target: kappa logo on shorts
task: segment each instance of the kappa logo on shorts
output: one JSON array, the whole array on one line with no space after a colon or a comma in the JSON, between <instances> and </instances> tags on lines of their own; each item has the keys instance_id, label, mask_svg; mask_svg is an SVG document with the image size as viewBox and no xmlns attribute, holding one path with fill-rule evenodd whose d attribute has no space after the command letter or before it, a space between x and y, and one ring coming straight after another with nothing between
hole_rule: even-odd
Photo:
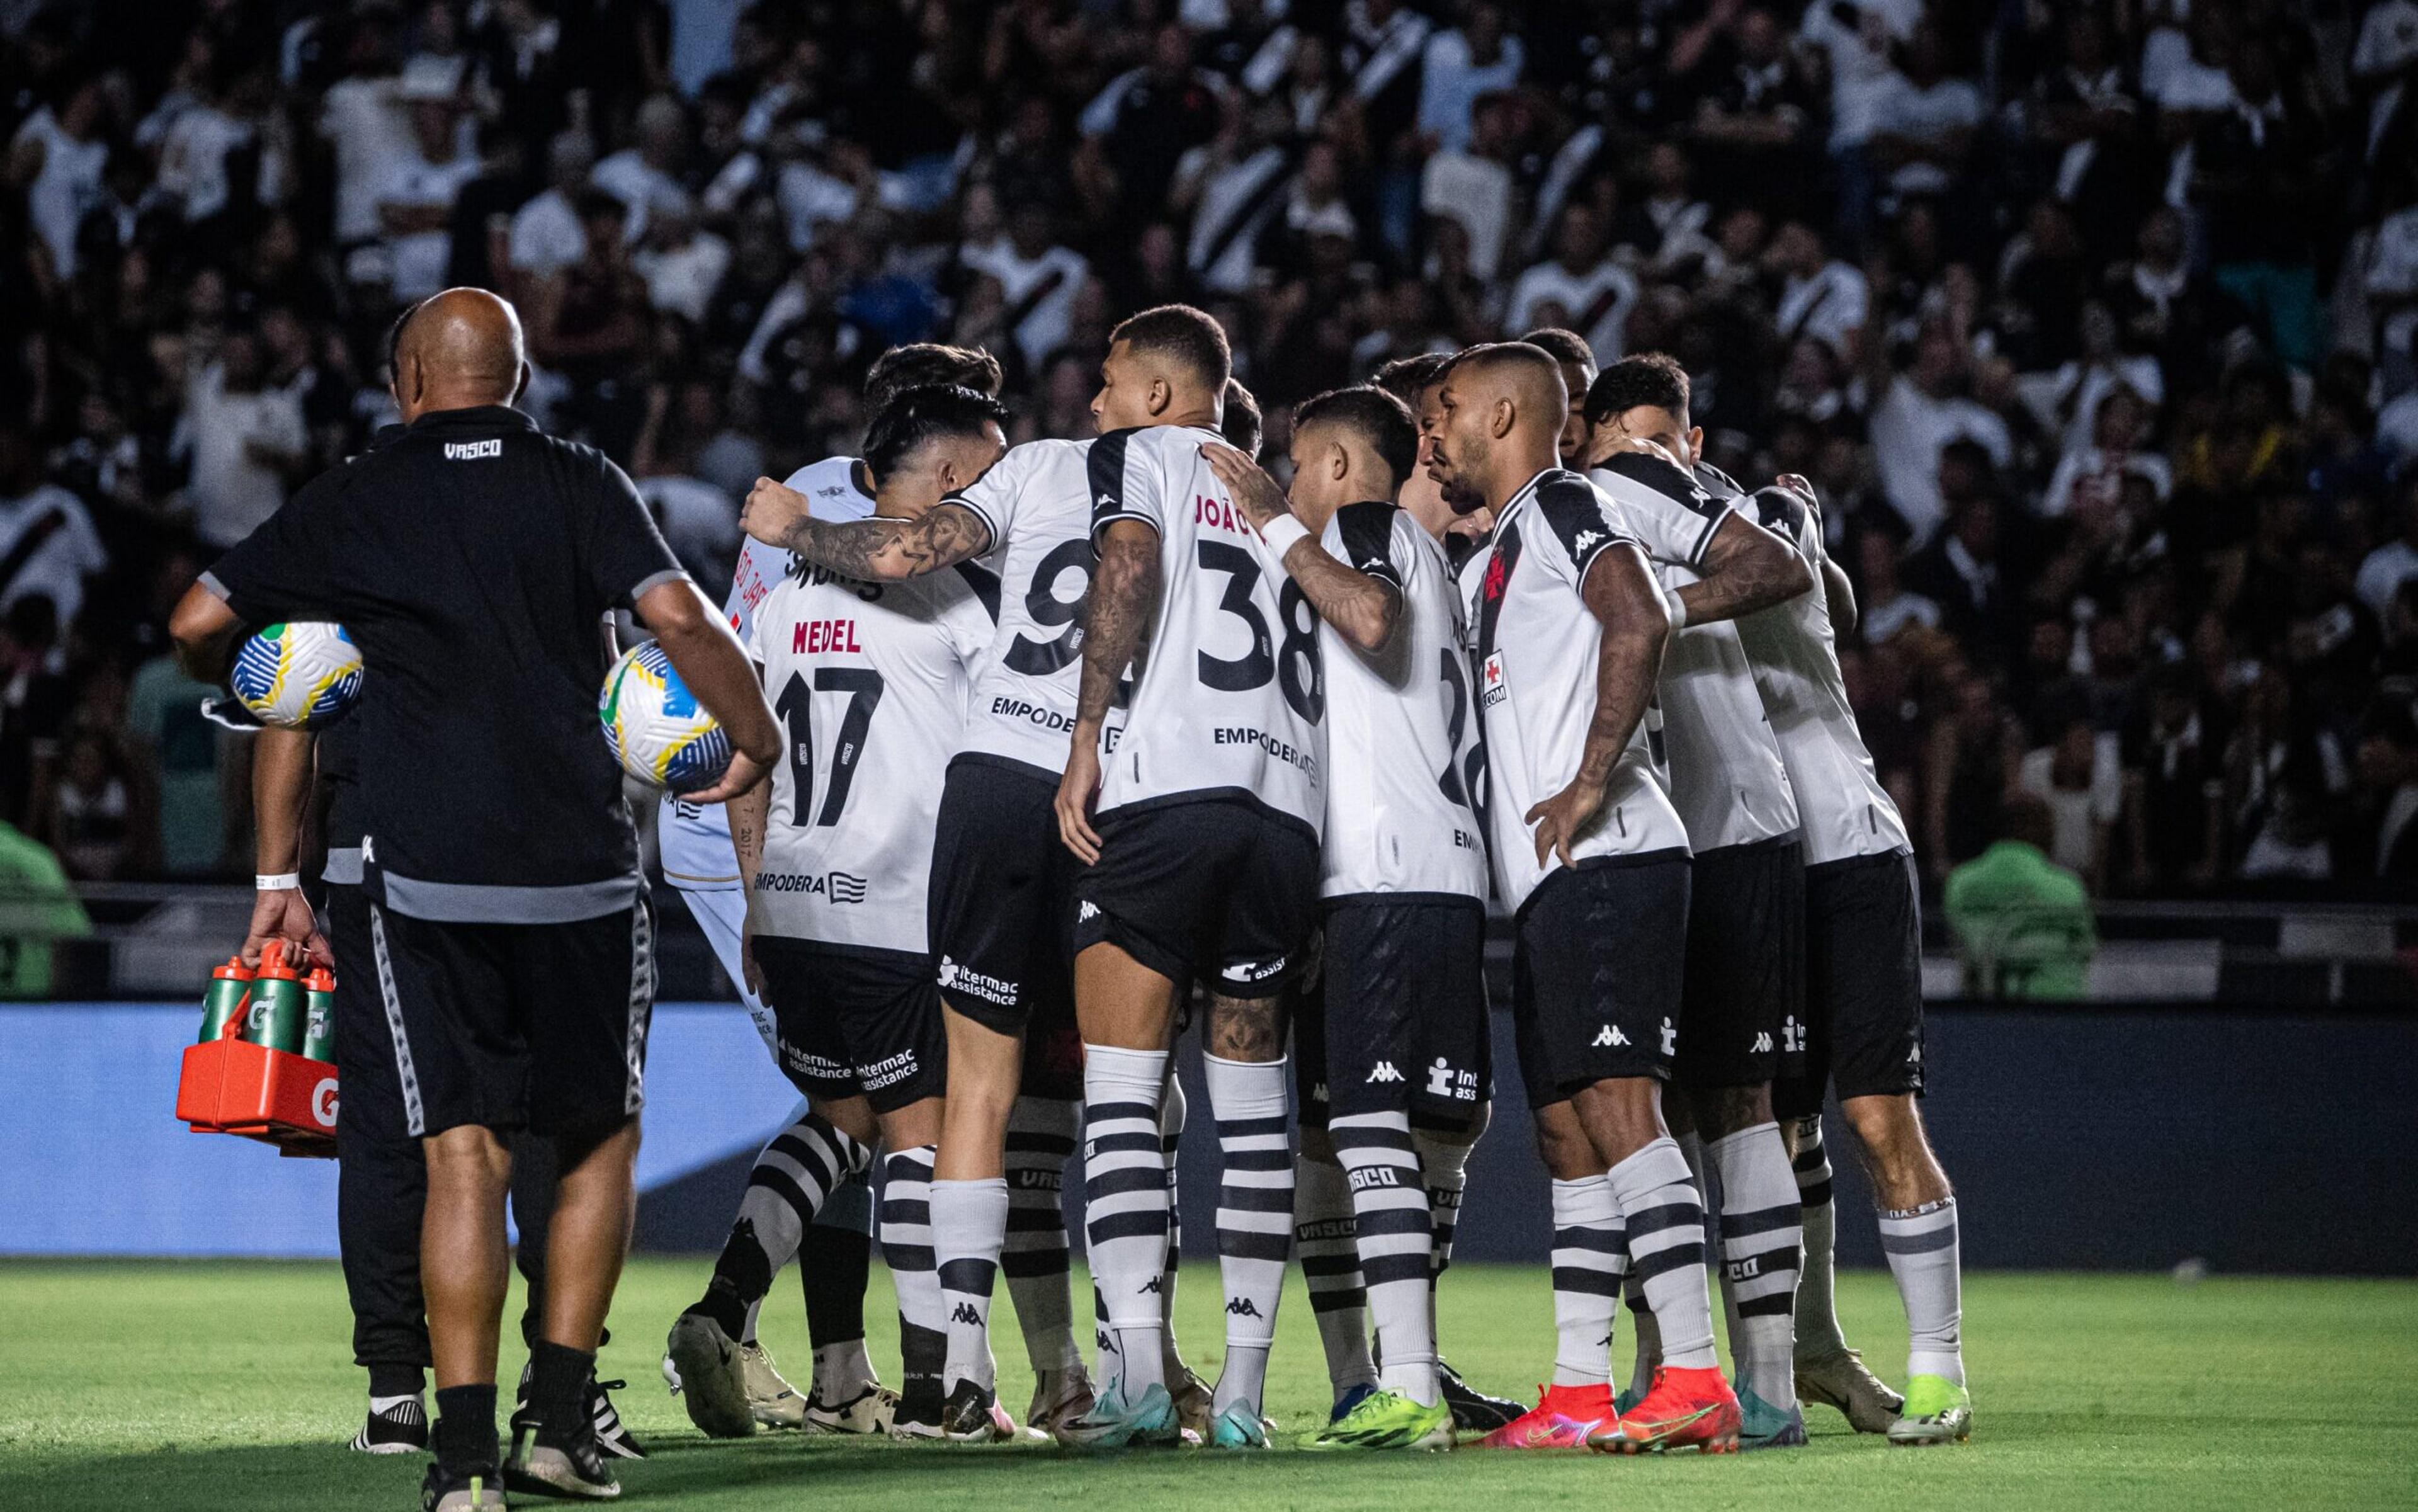
<instances>
[{"instance_id":1,"label":"kappa logo on shorts","mask_svg":"<svg viewBox=\"0 0 2418 1512\"><path fill-rule=\"evenodd\" d=\"M1079 903L1078 923L1085 923L1100 916L1102 910L1093 902L1087 899Z\"/></svg>"},{"instance_id":2,"label":"kappa logo on shorts","mask_svg":"<svg viewBox=\"0 0 2418 1512\"><path fill-rule=\"evenodd\" d=\"M1365 1084L1400 1083L1405 1079L1390 1061L1380 1061L1367 1077Z\"/></svg>"},{"instance_id":3,"label":"kappa logo on shorts","mask_svg":"<svg viewBox=\"0 0 2418 1512\"><path fill-rule=\"evenodd\" d=\"M1601 1027L1599 1034L1591 1043L1594 1047L1615 1047L1628 1046L1632 1043L1617 1027L1607 1024Z\"/></svg>"},{"instance_id":4,"label":"kappa logo on shorts","mask_svg":"<svg viewBox=\"0 0 2418 1512\"><path fill-rule=\"evenodd\" d=\"M1001 1006L1013 1007L1018 1002L1018 985L965 968L944 954L938 963L937 985L942 989L980 999Z\"/></svg>"},{"instance_id":5,"label":"kappa logo on shorts","mask_svg":"<svg viewBox=\"0 0 2418 1512\"><path fill-rule=\"evenodd\" d=\"M1754 1035L1750 1053L1759 1054L1769 1053L1773 1048L1772 1036L1768 1032L1759 1032Z\"/></svg>"}]
</instances>

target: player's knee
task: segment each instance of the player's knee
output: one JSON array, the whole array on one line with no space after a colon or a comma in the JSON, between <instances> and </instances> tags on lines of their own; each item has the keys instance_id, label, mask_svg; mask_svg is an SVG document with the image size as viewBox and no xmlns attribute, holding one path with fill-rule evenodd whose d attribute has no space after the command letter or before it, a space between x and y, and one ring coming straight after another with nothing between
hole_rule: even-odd
<instances>
[{"instance_id":1,"label":"player's knee","mask_svg":"<svg viewBox=\"0 0 2418 1512\"><path fill-rule=\"evenodd\" d=\"M1843 1114L1869 1159L1881 1166L1898 1164L1919 1153L1926 1143L1911 1095L1856 1097L1843 1101Z\"/></svg>"},{"instance_id":2,"label":"player's knee","mask_svg":"<svg viewBox=\"0 0 2418 1512\"><path fill-rule=\"evenodd\" d=\"M424 1140L424 1153L431 1184L450 1191L491 1189L499 1193L509 1183L512 1164L509 1148L494 1131L480 1125L458 1125Z\"/></svg>"},{"instance_id":3,"label":"player's knee","mask_svg":"<svg viewBox=\"0 0 2418 1512\"><path fill-rule=\"evenodd\" d=\"M1696 1089L1690 1096L1697 1130L1707 1139L1719 1138L1772 1120L1769 1084Z\"/></svg>"},{"instance_id":4,"label":"player's knee","mask_svg":"<svg viewBox=\"0 0 2418 1512\"><path fill-rule=\"evenodd\" d=\"M1281 997L1248 1000L1211 995L1206 1043L1209 1052L1223 1060L1264 1063L1283 1058L1285 1017Z\"/></svg>"},{"instance_id":5,"label":"player's knee","mask_svg":"<svg viewBox=\"0 0 2418 1512\"><path fill-rule=\"evenodd\" d=\"M1578 1180L1600 1173L1601 1168L1592 1142L1585 1134L1570 1103L1563 1102L1538 1110L1536 1124L1537 1144L1540 1160L1555 1180Z\"/></svg>"}]
</instances>

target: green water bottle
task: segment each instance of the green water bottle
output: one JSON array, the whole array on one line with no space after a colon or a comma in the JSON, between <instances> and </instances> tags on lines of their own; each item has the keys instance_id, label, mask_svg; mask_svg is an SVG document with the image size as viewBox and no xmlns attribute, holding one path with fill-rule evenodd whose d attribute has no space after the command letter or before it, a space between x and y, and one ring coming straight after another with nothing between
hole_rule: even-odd
<instances>
[{"instance_id":1,"label":"green water bottle","mask_svg":"<svg viewBox=\"0 0 2418 1512\"><path fill-rule=\"evenodd\" d=\"M225 964L214 969L204 1000L204 1015L196 1043L208 1043L222 1037L229 1020L242 1017L248 1010L253 974L237 957L232 957Z\"/></svg>"},{"instance_id":2,"label":"green water bottle","mask_svg":"<svg viewBox=\"0 0 2418 1512\"><path fill-rule=\"evenodd\" d=\"M285 1053L299 1054L305 1040L309 1012L307 994L297 972L285 962L281 942L273 942L264 950L260 967L252 985L251 1005L242 1037L252 1043Z\"/></svg>"},{"instance_id":3,"label":"green water bottle","mask_svg":"<svg viewBox=\"0 0 2418 1512\"><path fill-rule=\"evenodd\" d=\"M334 996L335 982L332 973L324 968L315 968L303 979L307 1006L307 1022L301 1053L307 1058L319 1061L333 1063Z\"/></svg>"}]
</instances>

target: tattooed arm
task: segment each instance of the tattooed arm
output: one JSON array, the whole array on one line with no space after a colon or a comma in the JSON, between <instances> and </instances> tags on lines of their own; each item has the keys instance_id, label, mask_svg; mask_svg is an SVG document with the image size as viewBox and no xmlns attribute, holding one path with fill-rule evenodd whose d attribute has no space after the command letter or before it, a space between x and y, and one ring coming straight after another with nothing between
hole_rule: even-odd
<instances>
[{"instance_id":1,"label":"tattooed arm","mask_svg":"<svg viewBox=\"0 0 2418 1512\"><path fill-rule=\"evenodd\" d=\"M1400 619L1403 600L1398 588L1334 557L1314 533L1293 542L1282 557L1282 566L1325 622L1363 653L1377 653L1391 641ZM1291 514L1288 498L1273 479L1240 451L1222 446L1203 445L1202 453L1253 528L1263 533L1272 521Z\"/></svg>"},{"instance_id":2,"label":"tattooed arm","mask_svg":"<svg viewBox=\"0 0 2418 1512\"><path fill-rule=\"evenodd\" d=\"M769 776L724 803L741 875L742 898L751 898L760 866L771 793L771 780ZM750 908L742 933L742 961L746 988L760 1000L763 995L762 979L753 953L753 915ZM798 802L803 803L806 795L800 795Z\"/></svg>"},{"instance_id":3,"label":"tattooed arm","mask_svg":"<svg viewBox=\"0 0 2418 1512\"><path fill-rule=\"evenodd\" d=\"M1079 706L1071 734L1068 764L1055 803L1063 841L1087 864L1097 861L1099 841L1088 816L1100 778L1099 744L1103 725L1116 691L1156 614L1161 588L1158 533L1140 520L1117 519L1101 530L1086 615Z\"/></svg>"},{"instance_id":4,"label":"tattooed arm","mask_svg":"<svg viewBox=\"0 0 2418 1512\"><path fill-rule=\"evenodd\" d=\"M1738 618L1794 598L1816 587L1814 572L1793 546L1743 513L1733 512L1721 522L1705 552L1700 579L1678 589L1689 625Z\"/></svg>"},{"instance_id":5,"label":"tattooed arm","mask_svg":"<svg viewBox=\"0 0 2418 1512\"><path fill-rule=\"evenodd\" d=\"M878 517L840 523L813 517L805 496L768 478L759 478L742 509L741 525L747 534L764 543L790 551L838 574L860 581L897 581L939 571L979 556L991 545L989 530L971 509L944 501L914 519Z\"/></svg>"},{"instance_id":6,"label":"tattooed arm","mask_svg":"<svg viewBox=\"0 0 2418 1512\"><path fill-rule=\"evenodd\" d=\"M1600 625L1601 639L1595 707L1577 773L1562 791L1532 807L1524 818L1536 828L1535 843L1539 864L1557 852L1566 865L1571 863L1570 843L1596 819L1606 796L1613 771L1654 697L1664 650L1671 634L1668 612L1644 553L1632 544L1603 549L1589 567L1580 588L1586 605Z\"/></svg>"}]
</instances>

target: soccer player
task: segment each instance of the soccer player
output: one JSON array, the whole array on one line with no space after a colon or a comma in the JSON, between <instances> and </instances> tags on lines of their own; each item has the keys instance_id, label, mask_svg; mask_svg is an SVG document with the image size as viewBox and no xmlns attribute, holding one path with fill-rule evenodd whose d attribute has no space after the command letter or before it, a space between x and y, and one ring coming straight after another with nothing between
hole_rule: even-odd
<instances>
[{"instance_id":1,"label":"soccer player","mask_svg":"<svg viewBox=\"0 0 2418 1512\"><path fill-rule=\"evenodd\" d=\"M1172 1440L1178 1422L1160 1366L1162 1266L1168 1243L1167 1164L1157 1129L1179 982L1210 984L1205 1067L1224 1162L1217 1222L1229 1342L1215 1401L1214 1447L1263 1447L1269 1435L1259 1410L1290 1235L1293 1186L1281 993L1298 966L1314 917L1324 801L1324 699L1315 611L1227 498L1201 449L1223 441L1216 428L1232 358L1217 322L1188 306L1164 306L1131 317L1114 330L1094 410L1104 433L1089 453L1097 563L1084 634L1080 695L1056 807L1063 838L1089 868L1078 883L1076 999L1085 1048L1087 1216L1091 1258L1120 1365L1091 1413L1060 1429L1062 1443L1104 1446ZM1130 714L1112 750L1102 749L1106 714L1130 672Z\"/></svg>"},{"instance_id":2,"label":"soccer player","mask_svg":"<svg viewBox=\"0 0 2418 1512\"><path fill-rule=\"evenodd\" d=\"M1969 1437L1972 1411L1962 1361L1957 1201L1924 1132L1917 1104L1922 1085L1919 898L1907 832L1859 736L1836 657L1835 634L1856 619L1851 587L1825 551L1818 507L1803 480L1786 479L1752 496L1761 524L1789 540L1820 573L1824 588L1739 619L1739 633L1797 795L1807 869L1807 1042L1804 1073L1774 1083L1774 1110L1793 1138L1807 1249L1796 1316L1796 1386L1801 1397L1839 1408L1859 1431L1883 1431L1893 1444L1932 1444ZM1846 1347L1836 1317L1830 1270L1835 1223L1819 1117L1826 1090L1833 1083L1873 1183L1883 1247L1909 1322L1908 1389L1900 1400ZM1677 454L1693 455L1697 443L1681 389L1653 414L1632 408L1627 427Z\"/></svg>"},{"instance_id":3,"label":"soccer player","mask_svg":"<svg viewBox=\"0 0 2418 1512\"><path fill-rule=\"evenodd\" d=\"M1676 1051L1691 866L1686 832L1670 802L1655 691L1671 619L1645 554L1616 504L1555 460L1569 398L1556 362L1536 346L1511 342L1470 348L1447 369L1437 396L1443 420L1430 441L1431 468L1446 492L1483 499L1497 522L1479 602L1477 695L1488 749L1492 852L1499 893L1515 913L1514 1016L1542 1153L1554 1182L1554 1299L1561 1346L1539 1406L1486 1441L1500 1447L1592 1446L1630 1452L1694 1443L1716 1452L1736 1446L1739 1410L1714 1355L1701 1199L1660 1108ZM1666 1366L1626 1418L1613 1411L1606 1350L1624 1254L1643 1277L1663 1328Z\"/></svg>"},{"instance_id":4,"label":"soccer player","mask_svg":"<svg viewBox=\"0 0 2418 1512\"><path fill-rule=\"evenodd\" d=\"M1687 828L1693 856L1687 951L1673 1124L1702 1183L1707 1159L1717 1186L1720 1233L1745 1448L1802 1444L1805 1434L1793 1386L1793 1312L1800 1238L1797 1187L1771 1106L1771 1079L1801 1046L1803 872L1798 804L1742 648L1736 618L1811 591L1815 577L1797 550L1740 512L1741 491L1691 451L1670 454L1624 429L1631 410L1684 402L1685 372L1660 355L1626 359L1604 370L1585 398L1590 479L1619 504L1662 576L1677 626L1664 660L1660 693L1675 803ZM1650 1313L1638 1312L1642 1367L1652 1363ZM1649 1374L1642 1369L1628 1390L1642 1397ZM1645 1302L1632 1282L1632 1308Z\"/></svg>"},{"instance_id":5,"label":"soccer player","mask_svg":"<svg viewBox=\"0 0 2418 1512\"><path fill-rule=\"evenodd\" d=\"M439 1410L421 1504L426 1512L477 1512L504 1504L498 1472L514 1485L594 1498L619 1494L596 1443L588 1382L630 1232L645 1046L654 983L652 919L617 767L592 723L605 664L599 623L615 605L632 606L737 749L727 772L701 800L716 802L752 786L782 742L730 632L681 571L626 476L591 450L547 437L511 407L528 376L516 313L487 292L456 288L416 306L399 334L391 389L406 434L326 474L222 558L179 603L171 627L188 674L215 680L245 625L315 619L344 623L368 668L360 708L364 876L377 984L393 1041L408 1133L422 1138L429 1172L421 1264ZM516 1423L512 1459L501 1466L495 1416L497 1338L506 1277L504 1195L513 1162L503 1135L524 1127L555 1142L559 1179L550 1227L543 1334L533 1348L529 1418Z\"/></svg>"},{"instance_id":6,"label":"soccer player","mask_svg":"<svg viewBox=\"0 0 2418 1512\"><path fill-rule=\"evenodd\" d=\"M840 1433L885 1432L898 1396L880 1383L865 1347L863 1300L869 1261L873 1199L864 1175L872 1154L810 1110L771 1139L754 1166L715 1280L746 1299L745 1321L727 1367L736 1370L748 1413L719 1416L713 1404L729 1402L734 1391L727 1385L685 1397L693 1423L712 1437L742 1436L759 1426ZM746 986L739 952L746 908L725 806L701 807L666 792L658 826L665 879L681 893L779 1066L778 1032L770 1011ZM931 385L957 385L996 396L1002 379L998 360L983 349L920 344L889 349L867 369L865 411L875 420L904 389ZM804 1397L791 1388L756 1336L764 1287L794 1255L798 1260L814 1352L814 1378ZM837 456L800 468L785 483L830 520L863 519L873 508L872 481L862 459ZM755 609L792 568L789 552L744 539L724 613L743 643L752 642ZM666 1355L666 1378L682 1390L677 1367ZM717 1354L708 1367L726 1367Z\"/></svg>"},{"instance_id":7,"label":"soccer player","mask_svg":"<svg viewBox=\"0 0 2418 1512\"><path fill-rule=\"evenodd\" d=\"M1584 470L1589 430L1584 414L1585 400L1599 372L1592 349L1585 338L1574 331L1558 328L1544 328L1523 334L1518 341L1545 350L1559 365L1569 400L1569 411L1555 449L1563 466L1575 470Z\"/></svg>"},{"instance_id":8,"label":"soccer player","mask_svg":"<svg viewBox=\"0 0 2418 1512\"><path fill-rule=\"evenodd\" d=\"M1323 965L1328 1140L1349 1176L1361 1275L1382 1352L1379 1385L1316 1440L1319 1447L1448 1448L1453 1441L1453 1413L1441 1397L1432 1311L1433 1228L1411 1113L1414 1105L1467 1122L1490 1076L1483 959L1487 861L1463 775L1474 724L1451 576L1439 542L1392 500L1417 461L1417 425L1402 402L1373 386L1330 391L1297 406L1293 420L1291 497L1238 451L1212 450L1212 469L1346 649L1325 660L1330 726L1323 891Z\"/></svg>"}]
</instances>

